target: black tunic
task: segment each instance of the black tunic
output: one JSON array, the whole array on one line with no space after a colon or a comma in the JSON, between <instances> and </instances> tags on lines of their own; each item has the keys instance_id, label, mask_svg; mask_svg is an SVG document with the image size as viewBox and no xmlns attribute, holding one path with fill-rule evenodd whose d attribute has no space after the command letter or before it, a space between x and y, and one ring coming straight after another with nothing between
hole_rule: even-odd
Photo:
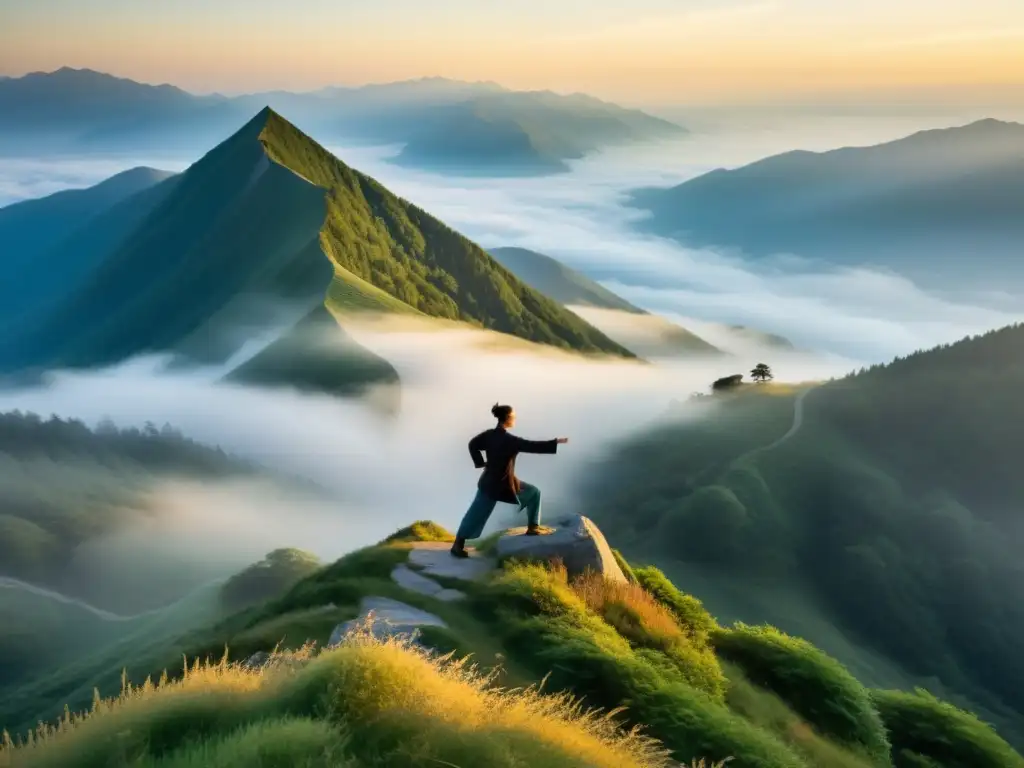
<instances>
[{"instance_id":1,"label":"black tunic","mask_svg":"<svg viewBox=\"0 0 1024 768\"><path fill-rule=\"evenodd\" d=\"M557 452L557 440L535 441L527 440L511 434L501 426L481 433L473 438L469 443L469 451L475 467L485 469L478 480L478 489L498 501L508 503L517 503L517 497L520 487L520 482L515 473L516 456L520 453L553 454ZM487 457L486 463L481 453L486 453Z\"/></svg>"}]
</instances>

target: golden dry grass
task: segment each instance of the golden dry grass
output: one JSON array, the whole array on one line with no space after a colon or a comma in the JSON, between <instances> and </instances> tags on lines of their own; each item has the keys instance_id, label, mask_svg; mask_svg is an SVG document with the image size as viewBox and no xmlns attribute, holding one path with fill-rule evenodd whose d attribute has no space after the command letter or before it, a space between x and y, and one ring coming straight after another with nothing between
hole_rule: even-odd
<instances>
[{"instance_id":1,"label":"golden dry grass","mask_svg":"<svg viewBox=\"0 0 1024 768\"><path fill-rule=\"evenodd\" d=\"M635 644L665 650L687 638L670 611L659 602L639 584L606 580L600 574L589 572L572 580L570 586L589 608L614 626L621 635Z\"/></svg>"},{"instance_id":2,"label":"golden dry grass","mask_svg":"<svg viewBox=\"0 0 1024 768\"><path fill-rule=\"evenodd\" d=\"M570 765L592 768L662 768L673 764L659 744L635 730L623 731L616 723L615 714L586 710L566 694L542 694L536 689L501 690L465 660L437 656L401 640L380 641L364 630L341 646L319 653L307 646L299 651L275 654L266 669L252 670L227 662L187 665L183 678L134 687L126 683L120 695L108 700L96 699L91 712L67 716L55 726L41 727L19 746L8 742L0 750L0 765L12 768L83 768L118 764L149 765L160 755L160 765L194 765L197 746L222 756L218 764L236 765L224 748L235 743L243 730L255 738L260 728L276 728L282 733L295 726L294 718L311 718L336 730L330 760L353 759L360 765L475 765L552 767ZM311 765L338 765L319 754Z\"/></svg>"}]
</instances>

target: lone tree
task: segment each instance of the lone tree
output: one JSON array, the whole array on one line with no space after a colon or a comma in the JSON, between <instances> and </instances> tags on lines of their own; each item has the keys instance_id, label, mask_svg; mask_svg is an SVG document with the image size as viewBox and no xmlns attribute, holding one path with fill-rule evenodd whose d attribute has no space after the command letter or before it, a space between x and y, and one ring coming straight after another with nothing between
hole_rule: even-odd
<instances>
[{"instance_id":1,"label":"lone tree","mask_svg":"<svg viewBox=\"0 0 1024 768\"><path fill-rule=\"evenodd\" d=\"M774 377L770 368L767 364L759 363L751 370L751 376L754 380L762 383L773 379Z\"/></svg>"}]
</instances>

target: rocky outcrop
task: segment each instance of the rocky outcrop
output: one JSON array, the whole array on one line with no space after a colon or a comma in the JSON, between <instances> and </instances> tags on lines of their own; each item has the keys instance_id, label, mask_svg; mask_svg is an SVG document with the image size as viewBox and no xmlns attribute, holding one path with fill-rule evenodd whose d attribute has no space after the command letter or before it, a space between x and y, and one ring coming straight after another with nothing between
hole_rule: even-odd
<instances>
[{"instance_id":1,"label":"rocky outcrop","mask_svg":"<svg viewBox=\"0 0 1024 768\"><path fill-rule=\"evenodd\" d=\"M383 597L370 596L363 598L360 604L360 614L354 619L339 624L332 633L327 644L330 648L343 642L348 635L365 627L379 640L397 636L416 636L420 627L431 626L446 628L446 623L435 615L398 601Z\"/></svg>"},{"instance_id":2,"label":"rocky outcrop","mask_svg":"<svg viewBox=\"0 0 1024 768\"><path fill-rule=\"evenodd\" d=\"M538 536L526 536L524 528L511 529L498 540L496 551L499 559L513 558L537 561L562 560L570 576L579 575L588 570L602 574L607 579L618 581L627 581L600 529L587 517L575 515L559 521L550 533Z\"/></svg>"}]
</instances>

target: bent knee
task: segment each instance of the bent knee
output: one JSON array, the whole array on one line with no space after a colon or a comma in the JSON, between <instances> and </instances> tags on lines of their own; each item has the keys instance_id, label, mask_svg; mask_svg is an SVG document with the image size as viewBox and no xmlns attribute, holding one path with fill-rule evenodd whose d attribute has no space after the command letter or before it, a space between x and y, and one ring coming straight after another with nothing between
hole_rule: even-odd
<instances>
[{"instance_id":1,"label":"bent knee","mask_svg":"<svg viewBox=\"0 0 1024 768\"><path fill-rule=\"evenodd\" d=\"M523 483L520 492L519 496L529 498L540 498L541 492L539 488L535 486Z\"/></svg>"}]
</instances>

